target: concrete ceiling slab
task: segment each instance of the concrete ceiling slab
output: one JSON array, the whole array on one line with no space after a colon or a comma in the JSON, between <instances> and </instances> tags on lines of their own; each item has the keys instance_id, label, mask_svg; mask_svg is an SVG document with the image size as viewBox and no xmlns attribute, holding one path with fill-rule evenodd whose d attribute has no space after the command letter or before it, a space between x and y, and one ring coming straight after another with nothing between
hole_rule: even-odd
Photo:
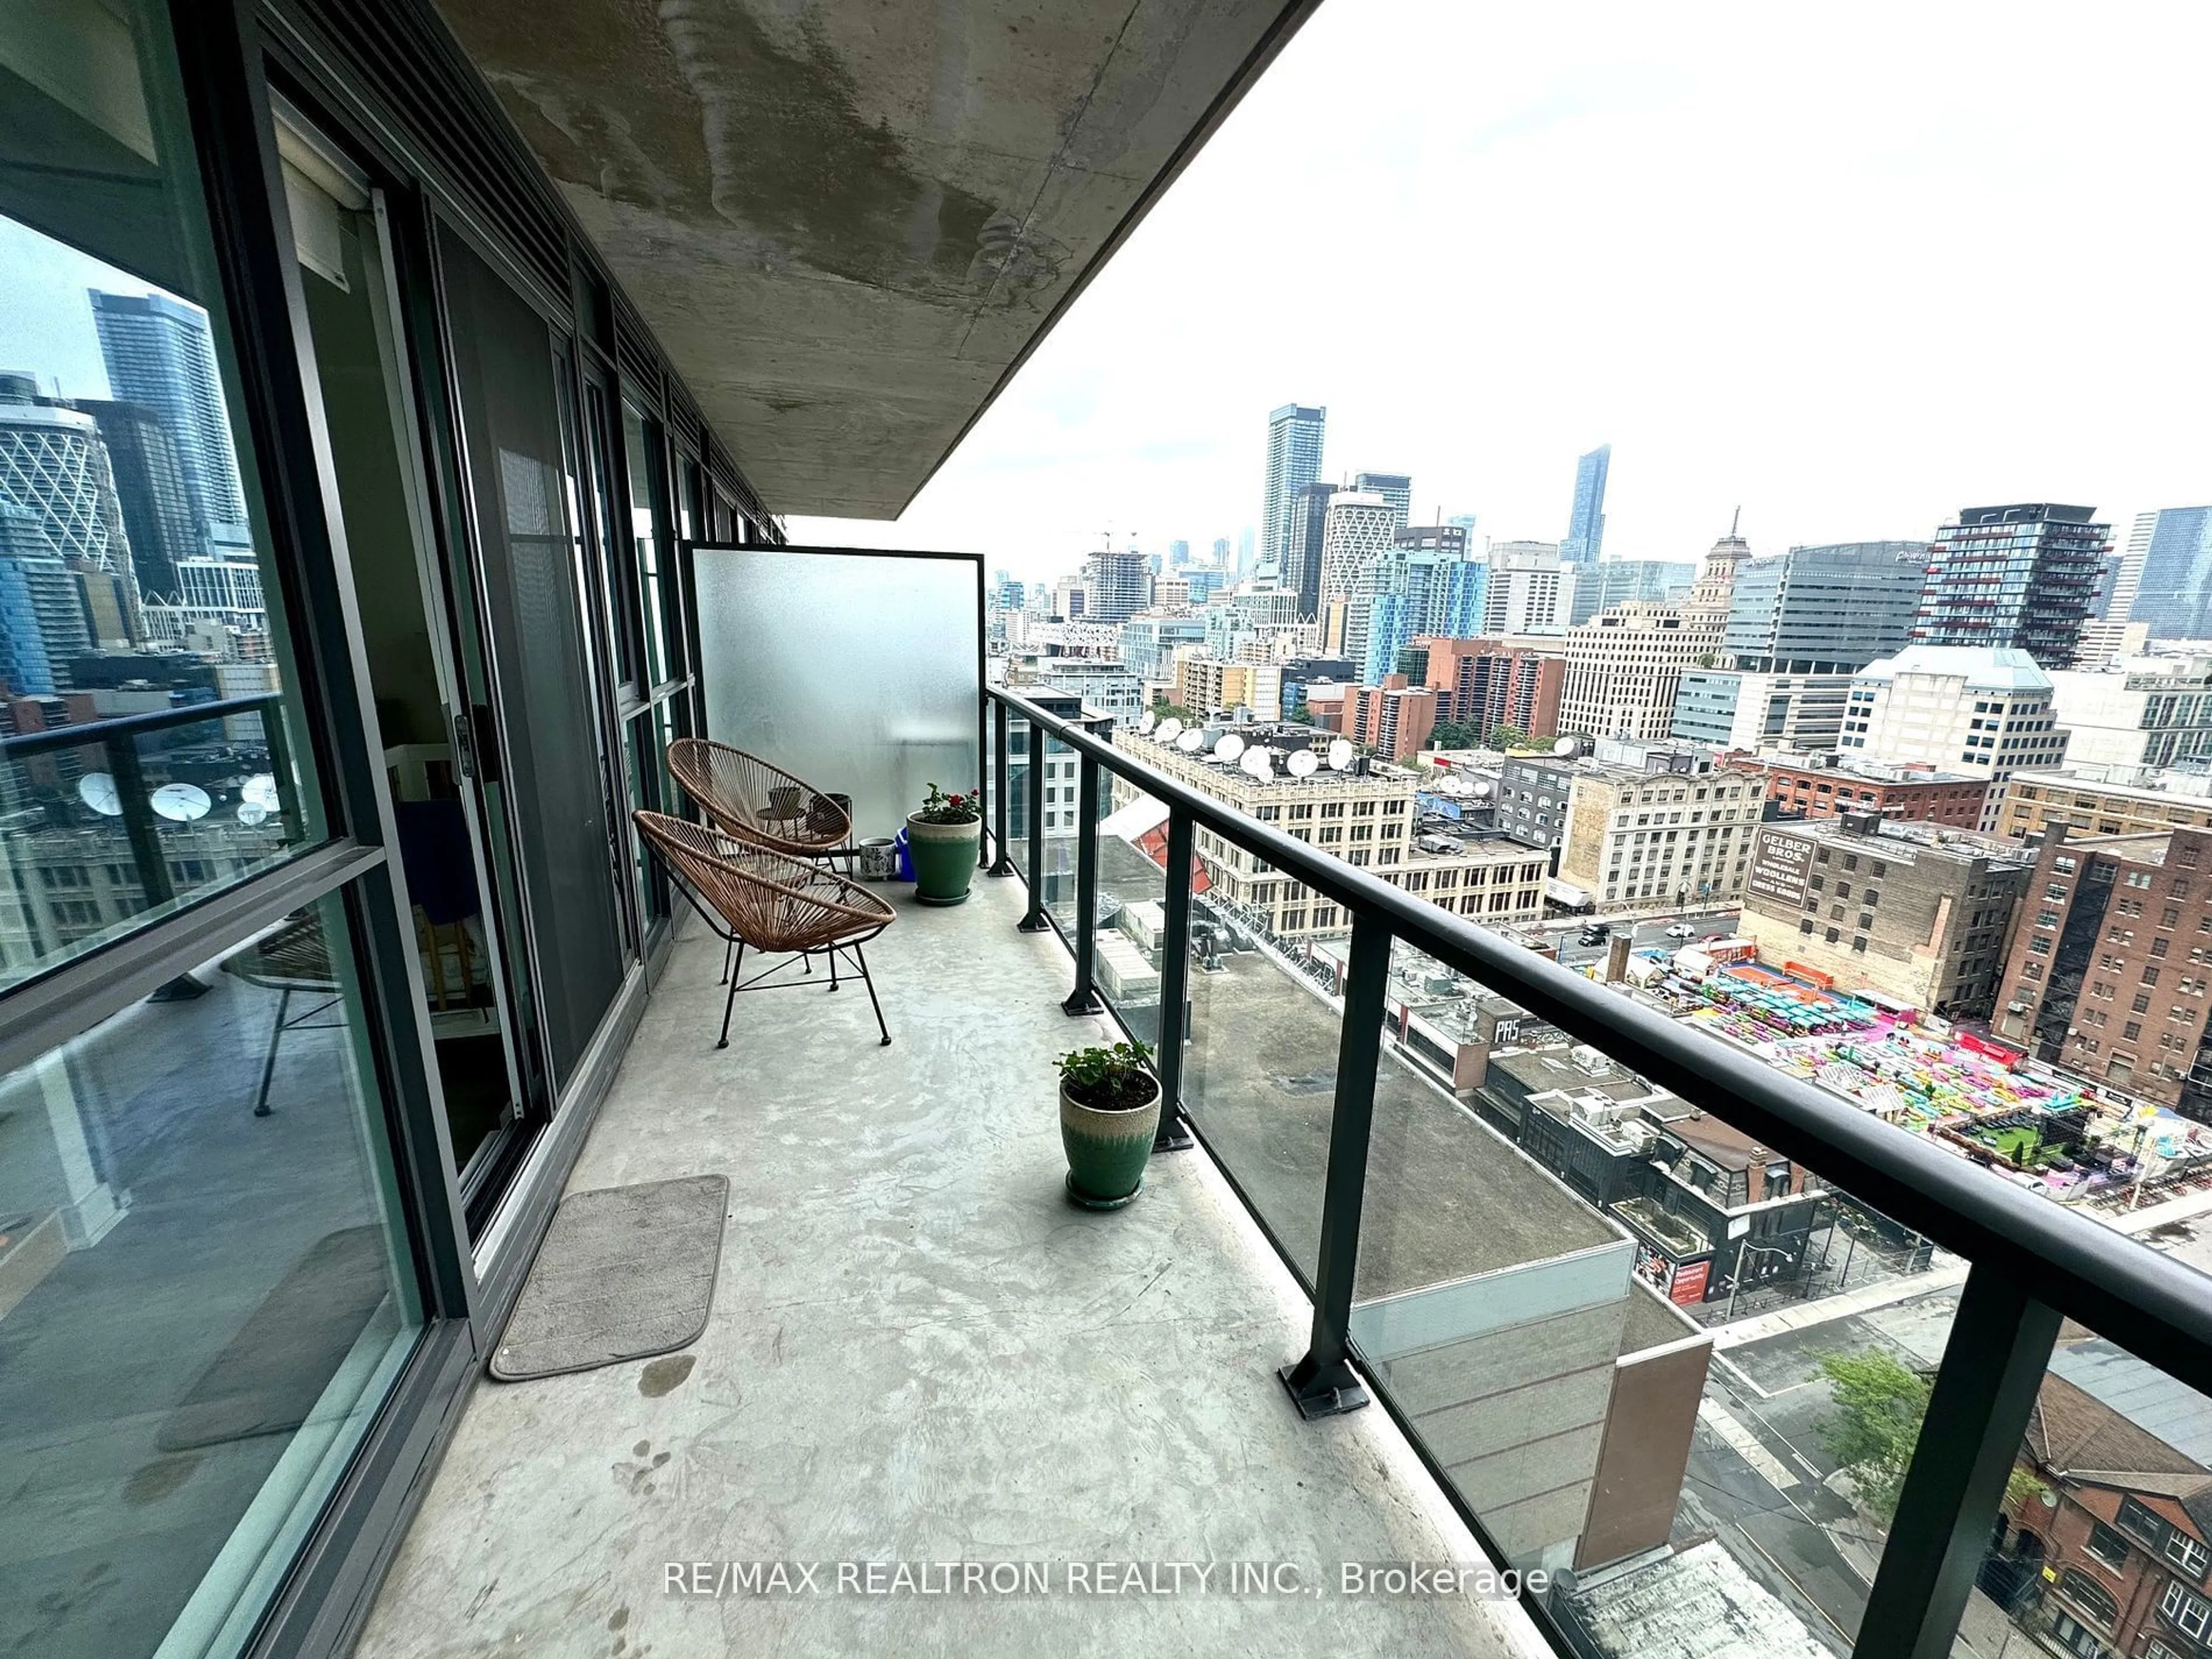
<instances>
[{"instance_id":1,"label":"concrete ceiling slab","mask_svg":"<svg viewBox=\"0 0 2212 1659\"><path fill-rule=\"evenodd\" d=\"M1317 0L437 0L441 12L544 163L771 512L882 518L896 516Z\"/></svg>"}]
</instances>

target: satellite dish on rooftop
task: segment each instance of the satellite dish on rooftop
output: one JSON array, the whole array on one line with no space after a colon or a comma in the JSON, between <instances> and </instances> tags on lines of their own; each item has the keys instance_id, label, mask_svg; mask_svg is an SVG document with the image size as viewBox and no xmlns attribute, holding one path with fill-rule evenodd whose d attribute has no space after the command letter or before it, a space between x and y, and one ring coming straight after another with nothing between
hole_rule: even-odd
<instances>
[{"instance_id":1,"label":"satellite dish on rooftop","mask_svg":"<svg viewBox=\"0 0 2212 1659\"><path fill-rule=\"evenodd\" d=\"M1195 754L1206 746L1204 732L1194 728L1183 730L1176 740L1176 748L1182 752Z\"/></svg>"},{"instance_id":2,"label":"satellite dish on rooftop","mask_svg":"<svg viewBox=\"0 0 2212 1659\"><path fill-rule=\"evenodd\" d=\"M276 811L281 805L276 781L271 774L259 774L249 778L239 792L242 802L260 807L265 813Z\"/></svg>"},{"instance_id":3,"label":"satellite dish on rooftop","mask_svg":"<svg viewBox=\"0 0 2212 1659\"><path fill-rule=\"evenodd\" d=\"M1309 748L1292 751L1286 759L1285 767L1291 776L1301 779L1313 775L1320 768L1320 760Z\"/></svg>"},{"instance_id":4,"label":"satellite dish on rooftop","mask_svg":"<svg viewBox=\"0 0 2212 1659\"><path fill-rule=\"evenodd\" d=\"M270 815L268 808L249 800L242 800L235 810L236 819L244 826L256 827L265 822Z\"/></svg>"},{"instance_id":5,"label":"satellite dish on rooftop","mask_svg":"<svg viewBox=\"0 0 2212 1659\"><path fill-rule=\"evenodd\" d=\"M1244 738L1237 732L1224 732L1212 744L1213 757L1224 763L1234 763L1245 750L1247 746Z\"/></svg>"},{"instance_id":6,"label":"satellite dish on rooftop","mask_svg":"<svg viewBox=\"0 0 2212 1659\"><path fill-rule=\"evenodd\" d=\"M1438 783L1437 793L1454 799L1468 797L1477 793L1475 787L1464 779L1447 776Z\"/></svg>"},{"instance_id":7,"label":"satellite dish on rooftop","mask_svg":"<svg viewBox=\"0 0 2212 1659\"><path fill-rule=\"evenodd\" d=\"M112 775L103 772L88 773L81 777L77 787L81 800L92 810L103 816L119 816L121 810L118 794Z\"/></svg>"},{"instance_id":8,"label":"satellite dish on rooftop","mask_svg":"<svg viewBox=\"0 0 2212 1659\"><path fill-rule=\"evenodd\" d=\"M1248 748L1239 763L1241 770L1256 780L1264 781L1273 776L1273 763L1271 752L1264 748Z\"/></svg>"},{"instance_id":9,"label":"satellite dish on rooftop","mask_svg":"<svg viewBox=\"0 0 2212 1659\"><path fill-rule=\"evenodd\" d=\"M1351 766L1355 757L1353 744L1346 738L1337 738L1329 744L1327 752L1327 763L1333 771L1344 771Z\"/></svg>"},{"instance_id":10,"label":"satellite dish on rooftop","mask_svg":"<svg viewBox=\"0 0 2212 1659\"><path fill-rule=\"evenodd\" d=\"M1552 747L1552 752L1556 757L1569 758L1577 757L1580 751L1580 744L1574 737L1561 737L1555 741Z\"/></svg>"},{"instance_id":11,"label":"satellite dish on rooftop","mask_svg":"<svg viewBox=\"0 0 2212 1659\"><path fill-rule=\"evenodd\" d=\"M1487 780L1477 780L1470 786L1473 797L1479 799L1489 798L1492 792L1492 786Z\"/></svg>"},{"instance_id":12,"label":"satellite dish on rooftop","mask_svg":"<svg viewBox=\"0 0 2212 1659\"><path fill-rule=\"evenodd\" d=\"M180 823L190 823L205 816L212 807L211 799L203 788L189 783L173 782L162 786L153 792L149 802L155 812L161 817Z\"/></svg>"},{"instance_id":13,"label":"satellite dish on rooftop","mask_svg":"<svg viewBox=\"0 0 2212 1659\"><path fill-rule=\"evenodd\" d=\"M1139 719L1137 729L1140 733L1148 734L1152 732L1158 719L1156 710L1147 708Z\"/></svg>"},{"instance_id":14,"label":"satellite dish on rooftop","mask_svg":"<svg viewBox=\"0 0 2212 1659\"><path fill-rule=\"evenodd\" d=\"M1173 743L1184 729L1179 719L1170 717L1161 721L1152 734L1156 741L1164 744Z\"/></svg>"}]
</instances>

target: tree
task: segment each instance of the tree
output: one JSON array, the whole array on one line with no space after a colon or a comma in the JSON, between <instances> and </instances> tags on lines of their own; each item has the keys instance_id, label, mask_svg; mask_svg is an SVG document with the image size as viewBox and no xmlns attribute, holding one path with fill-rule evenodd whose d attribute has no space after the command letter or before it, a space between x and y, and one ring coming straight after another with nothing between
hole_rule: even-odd
<instances>
[{"instance_id":1,"label":"tree","mask_svg":"<svg viewBox=\"0 0 2212 1659\"><path fill-rule=\"evenodd\" d=\"M1527 746L1530 740L1527 732L1516 726L1508 724L1495 727L1487 736L1486 746L1495 750L1504 750Z\"/></svg>"},{"instance_id":2,"label":"tree","mask_svg":"<svg viewBox=\"0 0 2212 1659\"><path fill-rule=\"evenodd\" d=\"M1823 1445L1854 1481L1863 1505L1885 1523L1893 1517L1927 1407L1930 1386L1927 1380L1882 1350L1869 1349L1850 1354L1829 1353L1820 1358L1820 1370L1830 1385L1836 1411L1815 1425Z\"/></svg>"},{"instance_id":3,"label":"tree","mask_svg":"<svg viewBox=\"0 0 2212 1659\"><path fill-rule=\"evenodd\" d=\"M1313 726L1313 717L1310 708L1303 703L1285 714L1286 722L1309 726Z\"/></svg>"},{"instance_id":4,"label":"tree","mask_svg":"<svg viewBox=\"0 0 2212 1659\"><path fill-rule=\"evenodd\" d=\"M1200 718L1191 708L1169 701L1164 696L1156 699L1152 706L1153 712L1162 719L1171 718L1178 719L1187 724L1197 723Z\"/></svg>"},{"instance_id":5,"label":"tree","mask_svg":"<svg viewBox=\"0 0 2212 1659\"><path fill-rule=\"evenodd\" d=\"M1434 727L1431 738L1430 747L1437 749L1470 749L1482 746L1481 735L1472 724L1455 721L1438 721Z\"/></svg>"}]
</instances>

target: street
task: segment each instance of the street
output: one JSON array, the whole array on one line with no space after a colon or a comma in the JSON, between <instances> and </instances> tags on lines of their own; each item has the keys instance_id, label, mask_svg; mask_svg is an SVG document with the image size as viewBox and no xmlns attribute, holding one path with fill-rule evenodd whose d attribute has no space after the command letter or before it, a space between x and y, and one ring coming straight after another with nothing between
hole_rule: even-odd
<instances>
[{"instance_id":1,"label":"street","mask_svg":"<svg viewBox=\"0 0 2212 1659\"><path fill-rule=\"evenodd\" d=\"M1816 1635L1844 1652L1857 1626L1883 1537L1832 1484L1837 1467L1821 1444L1818 1424L1832 1408L1831 1391L1818 1369L1824 1355L1883 1352L1917 1372L1932 1370L1940 1361L1959 1297L1956 1284L1891 1304L1716 1352L1674 1529L1678 1545L1709 1533L1719 1536L1736 1559Z\"/></svg>"},{"instance_id":2,"label":"street","mask_svg":"<svg viewBox=\"0 0 2212 1659\"><path fill-rule=\"evenodd\" d=\"M1733 934L1741 912L1732 908L1722 911L1668 915L1612 923L1616 936L1625 933L1631 938L1632 950L1672 949L1696 941L1669 939L1666 928L1680 921L1696 928L1696 939L1728 937ZM1559 959L1565 966L1576 967L1604 961L1610 943L1584 947L1577 943L1581 928L1589 921L1604 918L1589 918L1544 924L1539 931L1559 942Z\"/></svg>"}]
</instances>

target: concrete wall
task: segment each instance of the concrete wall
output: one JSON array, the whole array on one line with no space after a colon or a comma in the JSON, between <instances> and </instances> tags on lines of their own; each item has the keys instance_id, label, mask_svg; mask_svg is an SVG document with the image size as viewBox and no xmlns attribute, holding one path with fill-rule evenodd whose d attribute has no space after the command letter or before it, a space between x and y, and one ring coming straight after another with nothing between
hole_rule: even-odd
<instances>
[{"instance_id":1,"label":"concrete wall","mask_svg":"<svg viewBox=\"0 0 2212 1659\"><path fill-rule=\"evenodd\" d=\"M1633 1246L1626 1240L1359 1305L1353 1312L1352 1334L1381 1382L1513 1563L1560 1567L1573 1561L1598 1468L1626 1318Z\"/></svg>"},{"instance_id":2,"label":"concrete wall","mask_svg":"<svg viewBox=\"0 0 2212 1659\"><path fill-rule=\"evenodd\" d=\"M1605 1431L1575 1565L1578 1570L1601 1565L1668 1543L1679 1501L1712 1350L1711 1337L1683 1320L1686 1334L1680 1341L1623 1356L1615 1364Z\"/></svg>"}]
</instances>

